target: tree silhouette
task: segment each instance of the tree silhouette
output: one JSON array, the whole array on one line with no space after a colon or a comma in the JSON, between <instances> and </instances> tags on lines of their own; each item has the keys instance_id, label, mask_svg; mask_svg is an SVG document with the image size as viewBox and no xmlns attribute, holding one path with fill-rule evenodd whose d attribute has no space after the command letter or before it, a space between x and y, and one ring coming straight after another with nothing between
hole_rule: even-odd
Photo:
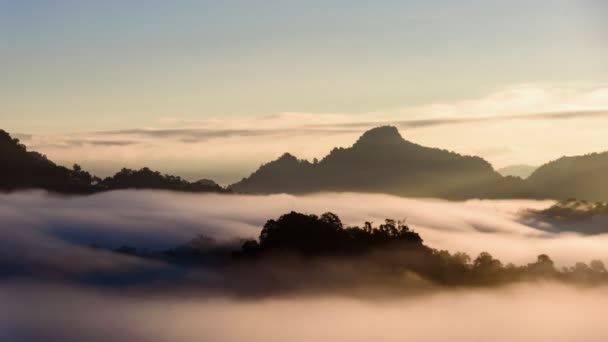
<instances>
[{"instance_id":1,"label":"tree silhouette","mask_svg":"<svg viewBox=\"0 0 608 342\"><path fill-rule=\"evenodd\" d=\"M304 289L310 287L341 289L366 285L381 286L385 288L407 290L407 279L413 278L436 285L453 287L474 286L495 286L524 281L548 280L583 285L608 285L608 273L602 261L594 260L588 265L582 262L558 270L550 257L545 254L538 255L535 261L526 265L505 264L487 252L482 252L473 259L465 253L433 249L423 244L423 239L403 222L389 219L377 226L367 221L362 227L346 227L338 216L330 212L320 215L291 212L274 219L268 220L261 230L258 240L219 242L202 235L196 237L187 243L170 250L158 253L142 250L126 245L114 250L120 253L147 258L153 258L187 267L218 267L218 271L225 272L227 281L238 282L245 280L254 288L264 292ZM230 287L235 285L221 284Z\"/></svg>"},{"instance_id":2,"label":"tree silhouette","mask_svg":"<svg viewBox=\"0 0 608 342\"><path fill-rule=\"evenodd\" d=\"M344 254L365 252L377 247L394 243L407 244L418 247L423 247L422 240L418 234L410 230L408 226L403 223L392 220L388 220L378 227L372 227L371 223L366 223L365 228L353 227L345 228L339 217L331 212L325 213L320 216L291 212L280 217L276 220L272 219L267 221L260 234L259 241L248 241L243 245L242 252L248 254L266 252L295 252L310 255Z\"/></svg>"},{"instance_id":3,"label":"tree silhouette","mask_svg":"<svg viewBox=\"0 0 608 342\"><path fill-rule=\"evenodd\" d=\"M205 179L194 182L189 182L179 177L170 175L163 175L146 167L139 170L132 170L124 168L113 176L102 180L86 171L78 164L74 164L71 169L55 164L40 153L28 151L25 145L21 144L18 139L14 139L4 131L0 130L0 183L0 189L9 191L23 189L38 188L61 193L81 193L85 194L118 189L159 189L176 191L199 192L229 192L214 182Z\"/></svg>"}]
</instances>

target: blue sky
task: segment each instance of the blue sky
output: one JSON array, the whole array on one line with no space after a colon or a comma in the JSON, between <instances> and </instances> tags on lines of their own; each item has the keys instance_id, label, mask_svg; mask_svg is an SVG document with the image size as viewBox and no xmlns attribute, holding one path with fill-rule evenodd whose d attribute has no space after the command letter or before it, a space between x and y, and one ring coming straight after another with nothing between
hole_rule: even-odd
<instances>
[{"instance_id":1,"label":"blue sky","mask_svg":"<svg viewBox=\"0 0 608 342\"><path fill-rule=\"evenodd\" d=\"M484 94L506 85L530 82L597 82L607 80L607 7L603 1L380 1L376 2L328 1L55 1L2 0L0 4L0 60L3 70L0 85L0 111L16 129L29 127L35 130L135 125L160 117L173 116L193 118L214 116L263 115L287 111L352 113L387 110L407 105L464 98Z\"/></svg>"},{"instance_id":2,"label":"blue sky","mask_svg":"<svg viewBox=\"0 0 608 342\"><path fill-rule=\"evenodd\" d=\"M295 118L284 113L304 113L320 122L339 115L341 122L388 115L391 120L403 120L502 113L513 114L552 110L603 109L604 97L596 91L608 83L608 2L600 0L476 1L230 1L0 0L0 118L1 128L26 135L62 135L100 131L151 128L190 128L195 123L209 126L256 128L268 117ZM432 131L416 137L435 146L448 147L468 132L455 129L442 139L432 139ZM53 150L57 143L37 144L37 148L67 163L81 155ZM284 147L315 157L327 147L345 141L337 139L313 151L301 149L303 142ZM543 160L544 155L518 158L514 154L509 161ZM520 86L537 85L536 91L510 92ZM560 101L564 88L573 89L569 102ZM489 144L485 135L472 145ZM506 113L516 101L518 112ZM442 114L430 108L452 108ZM581 145L581 149L591 150L603 147ZM474 148L463 146L464 153ZM135 157L129 152L123 159ZM564 130L564 123L554 123ZM157 165L170 162L163 159Z\"/></svg>"}]
</instances>

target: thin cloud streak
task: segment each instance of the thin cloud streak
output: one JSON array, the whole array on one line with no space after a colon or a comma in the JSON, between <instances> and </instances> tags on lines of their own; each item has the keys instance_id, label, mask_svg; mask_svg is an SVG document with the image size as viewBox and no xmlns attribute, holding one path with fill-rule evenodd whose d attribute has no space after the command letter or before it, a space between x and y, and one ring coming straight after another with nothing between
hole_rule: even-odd
<instances>
[{"instance_id":1,"label":"thin cloud streak","mask_svg":"<svg viewBox=\"0 0 608 342\"><path fill-rule=\"evenodd\" d=\"M257 137L283 135L315 135L357 133L372 127L387 125L394 125L400 128L412 129L446 125L456 125L476 123L509 121L518 120L562 120L586 118L608 118L608 110L589 110L587 111L571 111L538 113L511 115L501 115L484 117L447 118L404 120L395 121L391 120L335 123L335 124L304 125L300 128L290 129L281 128L271 129L222 129L200 128L154 129L134 129L90 132L94 135L121 136L130 136L160 139L178 139L185 143L196 143L207 140L234 137ZM95 143L94 141L80 140L74 140L75 143ZM324 114L318 114L321 122ZM109 140L108 145L113 144ZM103 144L103 140L99 144Z\"/></svg>"},{"instance_id":2,"label":"thin cloud streak","mask_svg":"<svg viewBox=\"0 0 608 342\"><path fill-rule=\"evenodd\" d=\"M91 132L92 135L125 136L130 136L159 139L177 139L186 143L196 143L212 139L217 139L235 137L257 137L283 135L322 135L342 132L343 133L355 133L360 131L357 129L337 129L328 127L324 128L280 129L219 129L195 128L173 129L135 129Z\"/></svg>"},{"instance_id":3,"label":"thin cloud streak","mask_svg":"<svg viewBox=\"0 0 608 342\"><path fill-rule=\"evenodd\" d=\"M401 128L413 129L445 125L454 125L475 123L494 122L518 120L562 120L584 118L608 118L608 110L590 110L588 111L576 111L554 112L508 115L500 115L484 117L445 118L390 121L391 120L383 121L346 123L341 125L343 127L356 128L363 128L386 125L395 125Z\"/></svg>"}]
</instances>

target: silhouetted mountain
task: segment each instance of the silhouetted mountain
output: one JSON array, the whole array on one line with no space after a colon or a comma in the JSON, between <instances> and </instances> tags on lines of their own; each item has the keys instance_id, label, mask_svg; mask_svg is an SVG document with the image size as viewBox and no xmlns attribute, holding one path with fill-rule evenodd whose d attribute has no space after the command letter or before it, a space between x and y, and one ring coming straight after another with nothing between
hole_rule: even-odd
<instances>
[{"instance_id":1,"label":"silhouetted mountain","mask_svg":"<svg viewBox=\"0 0 608 342\"><path fill-rule=\"evenodd\" d=\"M497 170L500 174L504 176L508 176L519 177L523 179L527 179L537 168L536 166L526 165L520 164L522 165L513 165L507 166Z\"/></svg>"},{"instance_id":2,"label":"silhouetted mountain","mask_svg":"<svg viewBox=\"0 0 608 342\"><path fill-rule=\"evenodd\" d=\"M39 189L62 193L90 193L120 189L157 189L193 192L227 192L234 191L248 193L307 193L325 191L344 191L384 193L404 196L433 197L451 199L484 198L553 198L557 199L578 198L594 201L608 201L608 152L574 157L564 157L540 167L526 180L511 176L503 177L486 161L479 157L462 155L442 149L425 147L403 139L395 127L385 126L368 130L350 148L334 148L322 161L311 163L286 153L276 160L263 165L248 177L230 186L228 190L209 180L205 179L195 182L189 182L179 177L165 174L145 168L138 170L123 169L113 176L102 180L81 169L76 163L72 169L57 165L39 153L28 151L26 147L4 131L0 130L0 190Z\"/></svg>"},{"instance_id":3,"label":"silhouetted mountain","mask_svg":"<svg viewBox=\"0 0 608 342\"><path fill-rule=\"evenodd\" d=\"M57 192L78 193L85 193L93 191L93 184L98 180L87 172L83 171L76 165L73 170L55 164L42 155L36 152L28 152L26 146L20 143L18 139L14 139L6 132L0 129L0 190L12 190L34 188L39 188Z\"/></svg>"},{"instance_id":4,"label":"silhouetted mountain","mask_svg":"<svg viewBox=\"0 0 608 342\"><path fill-rule=\"evenodd\" d=\"M300 160L289 154L262 166L248 178L230 186L232 190L241 192L264 193L302 193L320 191L352 191L375 192L413 196L453 198L490 197L506 197L527 195L523 181L513 178L504 178L494 170L490 164L481 158L470 156L463 156L456 153L440 149L421 146L403 139L396 128L391 126L385 126L372 129L364 133L351 148L336 148L320 162L316 163Z\"/></svg>"},{"instance_id":5,"label":"silhouetted mountain","mask_svg":"<svg viewBox=\"0 0 608 342\"><path fill-rule=\"evenodd\" d=\"M44 156L36 152L29 152L25 146L17 139L13 139L7 132L0 130L0 190L8 191L23 189L42 189L54 192L65 193L91 193L103 191L122 189L157 189L194 192L228 192L213 181L205 179L191 183L179 177L167 175L146 168L136 171L127 169L123 169L115 175L102 180L81 169L76 163L71 170L55 164Z\"/></svg>"},{"instance_id":6,"label":"silhouetted mountain","mask_svg":"<svg viewBox=\"0 0 608 342\"><path fill-rule=\"evenodd\" d=\"M582 156L568 157L563 157L559 159L548 163L542 166L529 177L528 182L531 188L541 197L565 199L572 198L577 198L595 201L604 201L608 200L608 152L602 153L594 153Z\"/></svg>"}]
</instances>

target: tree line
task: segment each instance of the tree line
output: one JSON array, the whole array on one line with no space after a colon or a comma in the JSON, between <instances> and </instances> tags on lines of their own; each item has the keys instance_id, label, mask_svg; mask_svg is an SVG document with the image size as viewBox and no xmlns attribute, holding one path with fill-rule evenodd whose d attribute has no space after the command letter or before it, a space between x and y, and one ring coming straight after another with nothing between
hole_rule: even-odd
<instances>
[{"instance_id":1,"label":"tree line","mask_svg":"<svg viewBox=\"0 0 608 342\"><path fill-rule=\"evenodd\" d=\"M572 266L558 268L547 254L540 254L533 262L523 265L506 264L485 251L473 258L465 253L434 249L424 244L423 238L404 222L388 219L376 226L367 221L363 226L345 226L337 215L329 212L321 216L291 212L274 219L268 220L261 230L258 239L229 244L218 244L212 239L202 236L182 246L160 253L142 253L133 247L123 246L119 251L130 254L158 258L166 261L191 265L221 265L225 267L248 265L249 271L259 269L257 276L263 277L268 267L278 266L288 268L296 259L302 282L311 281L310 275L317 271L306 266L330 263L353 266L357 271L343 279L331 278L338 282L342 281L352 283L360 280L393 283L399 282L404 274L415 275L438 286L492 286L524 281L549 280L588 285L608 283L608 273L602 260L593 260L588 264L580 262Z\"/></svg>"}]
</instances>

